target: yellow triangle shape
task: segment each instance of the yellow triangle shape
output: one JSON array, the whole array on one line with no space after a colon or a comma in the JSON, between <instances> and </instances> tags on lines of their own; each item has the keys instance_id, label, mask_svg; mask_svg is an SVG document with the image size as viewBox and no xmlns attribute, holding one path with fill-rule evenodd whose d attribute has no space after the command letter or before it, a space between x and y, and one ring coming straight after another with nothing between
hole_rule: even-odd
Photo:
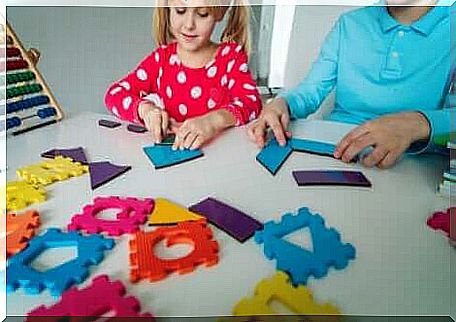
<instances>
[{"instance_id":1,"label":"yellow triangle shape","mask_svg":"<svg viewBox=\"0 0 456 322\"><path fill-rule=\"evenodd\" d=\"M205 218L190 211L178 205L173 203L166 199L162 198L156 198L155 201L155 205L154 209L152 213L149 217L149 224L154 225L172 224L187 221L195 221L200 220Z\"/></svg>"}]
</instances>

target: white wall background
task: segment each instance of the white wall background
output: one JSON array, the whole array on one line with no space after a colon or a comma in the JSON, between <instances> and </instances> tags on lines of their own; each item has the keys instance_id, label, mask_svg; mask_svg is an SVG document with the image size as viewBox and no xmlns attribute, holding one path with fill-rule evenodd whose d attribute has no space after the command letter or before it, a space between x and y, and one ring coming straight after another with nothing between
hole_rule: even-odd
<instances>
[{"instance_id":1,"label":"white wall background","mask_svg":"<svg viewBox=\"0 0 456 322\"><path fill-rule=\"evenodd\" d=\"M105 112L103 97L108 84L130 71L145 56L155 47L151 33L151 20L153 8L72 7L71 7L7 7L7 18L27 48L36 47L41 51L42 55L38 66L67 115L85 111ZM295 20L286 22L293 24L288 58L285 65L286 71L285 86L293 86L301 80L318 54L321 43L340 13L354 7L314 6L297 6L295 13ZM267 64L269 60L264 55L268 53L262 47L256 51L263 57L252 57L251 66L258 70L265 70L257 64ZM256 25L253 29L255 42L263 36L257 34L261 21L261 12L257 7L254 11ZM265 28L263 32L271 33L270 28Z\"/></svg>"}]
</instances>

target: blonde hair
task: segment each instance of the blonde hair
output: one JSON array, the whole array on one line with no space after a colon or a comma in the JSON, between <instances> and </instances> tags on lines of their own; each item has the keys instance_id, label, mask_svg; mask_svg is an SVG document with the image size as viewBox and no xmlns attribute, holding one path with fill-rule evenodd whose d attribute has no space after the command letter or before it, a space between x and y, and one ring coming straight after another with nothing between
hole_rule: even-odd
<instances>
[{"instance_id":1,"label":"blonde hair","mask_svg":"<svg viewBox=\"0 0 456 322\"><path fill-rule=\"evenodd\" d=\"M233 41L241 45L246 52L250 54L250 9L248 0L233 0L231 5L229 0L211 0L214 4L207 7L210 15L212 15L217 22L221 21L229 10L229 17L226 26L223 31L220 40L222 42ZM157 5L154 10L153 23L153 32L154 38L158 46L169 44L174 38L170 29L170 8L168 5L168 0L157 0Z\"/></svg>"}]
</instances>

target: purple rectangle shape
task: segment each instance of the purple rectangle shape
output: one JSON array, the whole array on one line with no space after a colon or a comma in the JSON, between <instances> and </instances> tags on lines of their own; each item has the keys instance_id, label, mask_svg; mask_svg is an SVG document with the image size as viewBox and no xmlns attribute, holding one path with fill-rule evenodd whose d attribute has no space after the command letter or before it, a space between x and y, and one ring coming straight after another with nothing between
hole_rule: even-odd
<instances>
[{"instance_id":1,"label":"purple rectangle shape","mask_svg":"<svg viewBox=\"0 0 456 322\"><path fill-rule=\"evenodd\" d=\"M332 170L315 171L309 170L311 171L294 171L293 175L296 181L299 186L314 185L335 185L350 186L367 187L371 187L371 182L366 178L362 172L356 171Z\"/></svg>"},{"instance_id":2,"label":"purple rectangle shape","mask_svg":"<svg viewBox=\"0 0 456 322\"><path fill-rule=\"evenodd\" d=\"M208 198L188 208L190 210L207 218L210 223L214 224L214 225L242 243L249 239L255 232L257 230L263 227L262 223L244 213L213 198Z\"/></svg>"}]
</instances>

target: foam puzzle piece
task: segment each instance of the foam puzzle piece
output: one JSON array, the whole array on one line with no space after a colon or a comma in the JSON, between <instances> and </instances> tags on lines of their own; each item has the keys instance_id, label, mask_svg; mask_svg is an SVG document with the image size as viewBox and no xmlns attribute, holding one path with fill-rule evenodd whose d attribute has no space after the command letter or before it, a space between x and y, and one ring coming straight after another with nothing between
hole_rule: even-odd
<instances>
[{"instance_id":1,"label":"foam puzzle piece","mask_svg":"<svg viewBox=\"0 0 456 322\"><path fill-rule=\"evenodd\" d=\"M451 229L450 228L451 224L450 221L450 217L451 213L455 214L456 217L456 207L449 207L446 212L435 212L429 219L428 217L427 224L428 226L435 230L440 230L445 233L446 236L450 237L450 233Z\"/></svg>"},{"instance_id":2,"label":"foam puzzle piece","mask_svg":"<svg viewBox=\"0 0 456 322\"><path fill-rule=\"evenodd\" d=\"M256 160L262 165L273 175L275 175L293 151L289 141L288 141L286 145L282 147L274 137L267 144L260 152L256 157Z\"/></svg>"},{"instance_id":3,"label":"foam puzzle piece","mask_svg":"<svg viewBox=\"0 0 456 322\"><path fill-rule=\"evenodd\" d=\"M68 226L68 230L82 230L90 234L104 232L111 236L119 236L123 234L136 232L142 224L146 222L148 216L154 207L154 201L151 199L142 200L135 198L105 197L96 197L93 204L85 206L81 214L77 214L72 217L71 222ZM108 209L118 209L119 211L116 216L118 220L104 220L96 217L100 212Z\"/></svg>"},{"instance_id":4,"label":"foam puzzle piece","mask_svg":"<svg viewBox=\"0 0 456 322\"><path fill-rule=\"evenodd\" d=\"M127 130L134 133L140 133L138 134L144 133L148 131L147 128L146 128L142 126L133 124L130 124L127 126Z\"/></svg>"},{"instance_id":5,"label":"foam puzzle piece","mask_svg":"<svg viewBox=\"0 0 456 322\"><path fill-rule=\"evenodd\" d=\"M289 140L291 146L294 151L310 153L325 156L334 157L334 153L335 151L336 145L328 143L321 142L303 139L293 138Z\"/></svg>"},{"instance_id":6,"label":"foam puzzle piece","mask_svg":"<svg viewBox=\"0 0 456 322\"><path fill-rule=\"evenodd\" d=\"M179 222L204 220L204 217L196 214L166 199L162 198L156 198L155 201L155 205L154 209L152 213L149 217L148 223L151 225L162 225L179 223Z\"/></svg>"},{"instance_id":7,"label":"foam puzzle piece","mask_svg":"<svg viewBox=\"0 0 456 322\"><path fill-rule=\"evenodd\" d=\"M333 267L339 270L347 267L349 261L354 259L356 254L355 248L350 244L345 244L341 242L340 234L333 228L329 229L325 227L324 219L318 214L315 215L311 214L308 208L299 208L297 215L285 214L282 218L280 223L276 223L272 221L266 223L263 230L255 232L255 241L259 244L263 243L265 256L269 259L276 259L276 269L290 274L293 285L306 285L309 277L321 278L327 275L329 268ZM312 238L313 250L312 252L287 241L281 238L287 235L303 228L309 228Z\"/></svg>"},{"instance_id":8,"label":"foam puzzle piece","mask_svg":"<svg viewBox=\"0 0 456 322\"><path fill-rule=\"evenodd\" d=\"M39 213L33 209L22 214L7 214L6 219L6 252L7 258L11 256L16 254L27 247L29 241L35 234L35 230L39 227L40 223Z\"/></svg>"},{"instance_id":9,"label":"foam puzzle piece","mask_svg":"<svg viewBox=\"0 0 456 322\"><path fill-rule=\"evenodd\" d=\"M108 120L106 120L103 119L98 121L98 125L103 127L110 128L116 128L120 126L122 125L120 124L122 123Z\"/></svg>"},{"instance_id":10,"label":"foam puzzle piece","mask_svg":"<svg viewBox=\"0 0 456 322\"><path fill-rule=\"evenodd\" d=\"M362 172L358 171L334 170L324 170L320 171L316 170L306 170L304 171L293 171L292 173L295 180L299 186L314 186L319 185L342 186L367 187L371 187L372 185Z\"/></svg>"},{"instance_id":11,"label":"foam puzzle piece","mask_svg":"<svg viewBox=\"0 0 456 322\"><path fill-rule=\"evenodd\" d=\"M88 164L87 158L85 154L84 150L81 146L77 148L67 149L54 149L46 151L41 154L41 157L47 158L51 158L52 159L58 156L63 156L61 157L69 158L76 162L78 162L84 165Z\"/></svg>"},{"instance_id":12,"label":"foam puzzle piece","mask_svg":"<svg viewBox=\"0 0 456 322\"><path fill-rule=\"evenodd\" d=\"M296 314L307 316L328 315L326 316L336 315L340 315L340 311L333 305L329 303L322 304L315 302L311 291L307 288L303 286L293 287L289 282L289 278L286 273L279 271L271 278L262 280L257 284L252 298L245 298L238 302L233 309L233 315L253 316L256 315L277 315L278 313L269 304L274 300L279 301ZM337 321L334 317L330 321Z\"/></svg>"},{"instance_id":13,"label":"foam puzzle piece","mask_svg":"<svg viewBox=\"0 0 456 322\"><path fill-rule=\"evenodd\" d=\"M217 241L213 240L212 230L206 225L206 221L198 221L196 222L183 222L171 227L161 227L151 232L145 232L141 231L135 234L130 241L130 281L135 283L142 279L147 279L151 282L159 281L165 278L170 274L174 272L181 274L185 274L194 271L197 266L204 265L208 267L218 264L218 253L219 247ZM166 260L157 257L154 251L154 247L164 239L168 248L178 244L188 244L194 247L192 252L184 257L176 259Z\"/></svg>"},{"instance_id":14,"label":"foam puzzle piece","mask_svg":"<svg viewBox=\"0 0 456 322\"><path fill-rule=\"evenodd\" d=\"M82 283L88 276L89 272L89 266L100 263L104 257L104 251L114 248L114 241L98 235L83 236L77 232L62 232L60 229L52 228L47 230L44 234L33 238L26 249L10 258L7 267L7 274L6 289L8 293L24 287L26 294L40 294L45 288L49 289L51 295L57 297L74 284ZM34 269L31 264L37 257L47 249L63 247L69 247L73 246L77 248L77 257L60 265L43 272Z\"/></svg>"},{"instance_id":15,"label":"foam puzzle piece","mask_svg":"<svg viewBox=\"0 0 456 322\"><path fill-rule=\"evenodd\" d=\"M103 185L120 176L131 169L131 166L121 166L113 164L107 161L102 162L95 162L89 164L89 168L91 183L92 191Z\"/></svg>"},{"instance_id":16,"label":"foam puzzle piece","mask_svg":"<svg viewBox=\"0 0 456 322\"><path fill-rule=\"evenodd\" d=\"M48 185L57 181L62 181L73 177L80 176L88 172L88 167L78 162L74 162L69 158L59 156L54 159L48 160L44 162L37 164L24 167L17 170L17 175L29 183L34 184Z\"/></svg>"},{"instance_id":17,"label":"foam puzzle piece","mask_svg":"<svg viewBox=\"0 0 456 322\"><path fill-rule=\"evenodd\" d=\"M6 208L7 212L14 211L18 211L23 209L35 203L40 203L46 201L46 192L43 188L38 185L29 184L24 181L16 181L12 182L8 182L6 188Z\"/></svg>"},{"instance_id":18,"label":"foam puzzle piece","mask_svg":"<svg viewBox=\"0 0 456 322\"><path fill-rule=\"evenodd\" d=\"M53 322L57 322L61 321L62 317L72 317L69 321L93 321L102 317L110 312L114 312L114 316L110 315L110 318L103 321L119 321L119 318L129 318L125 321L143 321L151 322L155 320L150 313L140 313L141 309L140 303L138 299L132 296L127 296L125 287L121 281L111 281L107 275L100 275L92 280L90 285L84 288L79 289L74 287L63 293L61 299L55 304L48 307L40 306L28 313L27 322L35 322L40 321Z\"/></svg>"},{"instance_id":19,"label":"foam puzzle piece","mask_svg":"<svg viewBox=\"0 0 456 322\"><path fill-rule=\"evenodd\" d=\"M155 146L144 147L143 149L147 156L153 164L156 169L160 169L172 166L193 160L202 157L204 154L199 150L173 150L171 145L153 145Z\"/></svg>"},{"instance_id":20,"label":"foam puzzle piece","mask_svg":"<svg viewBox=\"0 0 456 322\"><path fill-rule=\"evenodd\" d=\"M176 136L174 135L176 134L172 134L168 136L160 143L155 144L158 145L170 145L172 146L174 144Z\"/></svg>"},{"instance_id":21,"label":"foam puzzle piece","mask_svg":"<svg viewBox=\"0 0 456 322\"><path fill-rule=\"evenodd\" d=\"M209 222L213 224L220 229L224 231L237 240L242 243L252 237L255 232L263 227L262 223L242 212L232 207L213 198L208 198L198 203L189 207L190 210L207 218Z\"/></svg>"}]
</instances>

